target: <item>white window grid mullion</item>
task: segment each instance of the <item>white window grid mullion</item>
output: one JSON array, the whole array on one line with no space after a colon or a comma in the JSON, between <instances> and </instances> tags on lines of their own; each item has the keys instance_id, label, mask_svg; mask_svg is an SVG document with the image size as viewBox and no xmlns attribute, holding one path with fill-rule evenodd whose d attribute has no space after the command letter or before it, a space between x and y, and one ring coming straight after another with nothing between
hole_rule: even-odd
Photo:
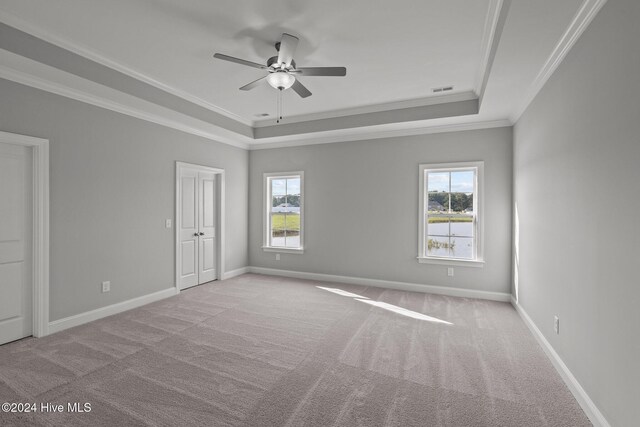
<instances>
[{"instance_id":1,"label":"white window grid mullion","mask_svg":"<svg viewBox=\"0 0 640 427\"><path fill-rule=\"evenodd\" d=\"M421 238L423 243L423 256L429 257L428 252L429 222L430 218L449 218L448 225L448 235L433 234L433 237L447 237L450 246L452 238L458 237L472 240L472 255L475 260L478 255L478 231L479 227L478 210L478 193L479 189L478 178L479 171L477 166L472 167L434 168L427 168L423 169L424 174L423 179L425 187L423 195L423 204L422 208L424 213L422 219L425 230L422 234ZM473 214L455 213L452 212L452 171L459 171L469 170L473 170L474 176L473 203ZM448 194L447 213L433 213L429 212L429 172L448 172ZM460 218L470 218L472 223L471 236L452 236L452 225L450 220L453 216ZM449 257L453 259L456 257Z\"/></svg>"},{"instance_id":2,"label":"white window grid mullion","mask_svg":"<svg viewBox=\"0 0 640 427\"><path fill-rule=\"evenodd\" d=\"M273 182L272 178L268 178L268 187L267 204L268 208L267 212L268 220L268 229L267 227L268 235L268 246L273 246L272 236L273 234L272 230L273 226L272 222L273 206Z\"/></svg>"},{"instance_id":3,"label":"white window grid mullion","mask_svg":"<svg viewBox=\"0 0 640 427\"><path fill-rule=\"evenodd\" d=\"M448 176L448 213L451 214L451 171L449 171ZM451 251L451 221L449 216L448 227L448 245L449 243L448 251Z\"/></svg>"},{"instance_id":4,"label":"white window grid mullion","mask_svg":"<svg viewBox=\"0 0 640 427\"><path fill-rule=\"evenodd\" d=\"M286 247L287 245L287 212L286 207L288 206L285 206L285 211L283 212L284 220L284 242L283 246ZM288 178L285 178L285 183L284 200L284 204L287 205L288 201Z\"/></svg>"},{"instance_id":5,"label":"white window grid mullion","mask_svg":"<svg viewBox=\"0 0 640 427\"><path fill-rule=\"evenodd\" d=\"M474 171L474 182L473 205L473 234L474 234L472 242L473 246L473 256L475 260L478 255L478 235L477 231L478 227L478 202L477 204L478 196L478 167Z\"/></svg>"},{"instance_id":6,"label":"white window grid mullion","mask_svg":"<svg viewBox=\"0 0 640 427\"><path fill-rule=\"evenodd\" d=\"M423 193L423 209L422 220L424 224L424 229L421 237L423 242L422 256L427 256L429 225L429 218L431 215L428 210L429 194L429 189L428 171L425 169L423 177L424 186L425 186Z\"/></svg>"},{"instance_id":7,"label":"white window grid mullion","mask_svg":"<svg viewBox=\"0 0 640 427\"><path fill-rule=\"evenodd\" d=\"M299 198L302 205L302 189L303 171L300 172L283 174L269 173L265 173L265 193L267 196L265 213L267 217L265 222L266 226L264 232L270 234L264 238L264 244L263 248L267 250L270 248L277 249L281 249L285 251L289 249L302 252L302 206L300 206L300 245L292 248L287 246L287 241L292 236L288 236L288 223L291 219L291 213L286 209L281 212L275 212L280 213L284 216L283 223L283 244L276 245L274 240L273 201L273 197L282 197L285 203L289 202L290 198L293 194L289 192L288 179L299 179L301 184ZM284 190L282 196L274 196L274 180L284 180Z\"/></svg>"},{"instance_id":8,"label":"white window grid mullion","mask_svg":"<svg viewBox=\"0 0 640 427\"><path fill-rule=\"evenodd\" d=\"M424 212L428 213L426 214L424 219L425 223L425 229L422 237L423 239L423 255L428 257L429 223L429 218L433 215L428 211L429 193L429 171L425 169L425 191Z\"/></svg>"}]
</instances>

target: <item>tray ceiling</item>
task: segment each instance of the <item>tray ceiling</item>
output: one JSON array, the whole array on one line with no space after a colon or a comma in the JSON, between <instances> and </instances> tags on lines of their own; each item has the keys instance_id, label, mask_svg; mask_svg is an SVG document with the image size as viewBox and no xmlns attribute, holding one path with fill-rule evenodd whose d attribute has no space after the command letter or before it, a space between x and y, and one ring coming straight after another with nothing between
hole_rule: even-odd
<instances>
[{"instance_id":1,"label":"tray ceiling","mask_svg":"<svg viewBox=\"0 0 640 427\"><path fill-rule=\"evenodd\" d=\"M503 120L512 118L563 37L586 6L603 2L587 0L473 0L405 0L397 2L363 0L318 2L285 0L262 2L243 0L208 1L202 0L56 0L3 0L0 4L0 21L52 44L108 67L254 129L253 138L279 136L276 130L259 130L272 127L276 104L276 91L267 85L248 92L238 91L239 87L261 76L263 71L213 59L213 53L218 52L258 62L276 54L274 44L285 31L301 38L295 57L298 66L347 66L347 77L301 77L301 81L313 92L313 96L302 100L291 91L284 92L284 112L290 127L281 135L304 134L304 122L314 123L310 132L316 133L349 128L342 118L372 113L364 121L368 127L387 110L418 108L450 100L432 92L433 87L453 86L451 101L479 98L479 111L460 113L477 121ZM458 113L446 117L433 115L436 125L470 120L457 118ZM66 68L69 73L104 84L91 76ZM380 124L401 123L398 119L380 120ZM231 129L252 140L248 131ZM415 127L415 119L406 127Z\"/></svg>"}]
</instances>

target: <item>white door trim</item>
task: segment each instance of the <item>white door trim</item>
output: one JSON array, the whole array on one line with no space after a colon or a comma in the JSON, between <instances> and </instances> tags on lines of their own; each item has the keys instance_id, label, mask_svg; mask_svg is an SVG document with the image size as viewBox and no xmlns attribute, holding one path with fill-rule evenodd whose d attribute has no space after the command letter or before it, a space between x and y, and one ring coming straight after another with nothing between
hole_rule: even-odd
<instances>
[{"instance_id":1,"label":"white door trim","mask_svg":"<svg viewBox=\"0 0 640 427\"><path fill-rule=\"evenodd\" d=\"M217 175L216 191L218 200L216 205L217 213L217 237L216 241L217 261L217 267L216 280L222 280L224 276L225 250L225 170L223 169L177 161L176 163L175 186L176 191L175 208L175 220L174 224L175 232L175 282L176 292L180 293L180 277L179 273L181 264L182 264L180 246L179 226L182 222L180 205L181 195L180 177L182 169L196 169L200 171L210 172Z\"/></svg>"},{"instance_id":2,"label":"white door trim","mask_svg":"<svg viewBox=\"0 0 640 427\"><path fill-rule=\"evenodd\" d=\"M0 142L4 143L32 147L33 166L32 170L33 218L32 270L33 284L33 329L32 333L34 337L41 337L49 334L49 141L45 139L5 132L0 131Z\"/></svg>"}]
</instances>

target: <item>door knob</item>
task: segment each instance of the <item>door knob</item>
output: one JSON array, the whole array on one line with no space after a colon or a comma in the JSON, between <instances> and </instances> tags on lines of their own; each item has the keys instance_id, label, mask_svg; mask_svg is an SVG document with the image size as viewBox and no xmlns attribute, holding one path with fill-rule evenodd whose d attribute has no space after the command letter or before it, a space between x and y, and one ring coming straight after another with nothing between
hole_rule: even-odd
<instances>
[{"instance_id":1,"label":"door knob","mask_svg":"<svg viewBox=\"0 0 640 427\"><path fill-rule=\"evenodd\" d=\"M202 236L206 234L204 232L200 232L199 235Z\"/></svg>"},{"instance_id":2,"label":"door knob","mask_svg":"<svg viewBox=\"0 0 640 427\"><path fill-rule=\"evenodd\" d=\"M193 235L194 237L198 237L200 235L198 233L194 233Z\"/></svg>"}]
</instances>

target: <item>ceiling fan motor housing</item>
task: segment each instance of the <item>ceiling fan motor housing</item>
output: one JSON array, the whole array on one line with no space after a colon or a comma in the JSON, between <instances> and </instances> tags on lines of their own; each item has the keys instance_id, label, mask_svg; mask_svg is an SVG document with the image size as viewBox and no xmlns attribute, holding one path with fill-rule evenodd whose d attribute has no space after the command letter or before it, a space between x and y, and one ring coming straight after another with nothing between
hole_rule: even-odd
<instances>
[{"instance_id":1,"label":"ceiling fan motor housing","mask_svg":"<svg viewBox=\"0 0 640 427\"><path fill-rule=\"evenodd\" d=\"M272 65L277 64L278 60L278 56L273 56L267 60L267 67L271 67ZM295 69L296 67L295 61L293 60L292 59L290 69Z\"/></svg>"},{"instance_id":2,"label":"ceiling fan motor housing","mask_svg":"<svg viewBox=\"0 0 640 427\"><path fill-rule=\"evenodd\" d=\"M279 54L268 59L265 65L255 62L233 57L219 53L214 53L214 58L232 62L242 65L267 71L267 75L241 87L240 90L247 91L255 88L265 81L274 88L281 91L291 88L302 98L310 97L312 93L298 80L297 76L346 76L346 67L303 67L299 69L293 59L299 40L299 38L284 32L280 42L276 43L275 47Z\"/></svg>"}]
</instances>

